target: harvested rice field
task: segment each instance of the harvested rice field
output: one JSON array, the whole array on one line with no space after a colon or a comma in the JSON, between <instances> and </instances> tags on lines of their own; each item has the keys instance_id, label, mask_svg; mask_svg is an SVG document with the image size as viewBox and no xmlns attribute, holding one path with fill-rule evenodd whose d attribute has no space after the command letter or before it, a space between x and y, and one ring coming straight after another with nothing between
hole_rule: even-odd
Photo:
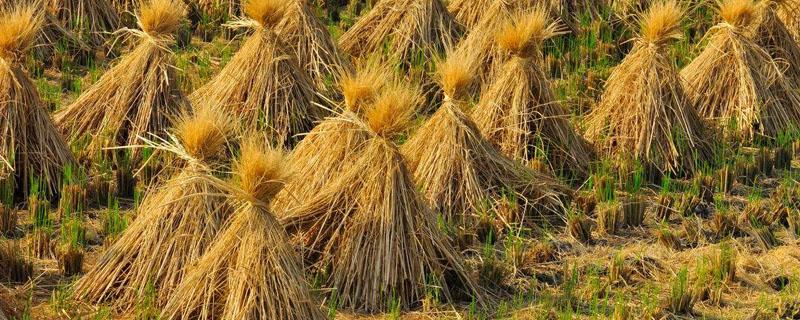
<instances>
[{"instance_id":1,"label":"harvested rice field","mask_svg":"<svg viewBox=\"0 0 800 320\"><path fill-rule=\"evenodd\" d=\"M0 320L53 319L454 319L800 319L800 0L0 0Z\"/></svg>"}]
</instances>

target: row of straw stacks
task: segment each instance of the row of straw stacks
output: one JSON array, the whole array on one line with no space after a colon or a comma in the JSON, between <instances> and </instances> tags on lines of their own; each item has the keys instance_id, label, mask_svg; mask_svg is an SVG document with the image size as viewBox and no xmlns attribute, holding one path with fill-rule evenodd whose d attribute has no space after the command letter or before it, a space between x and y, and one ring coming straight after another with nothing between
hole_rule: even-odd
<instances>
[{"instance_id":1,"label":"row of straw stacks","mask_svg":"<svg viewBox=\"0 0 800 320\"><path fill-rule=\"evenodd\" d=\"M712 157L710 139L718 131L748 139L771 138L800 123L800 99L795 71L796 44L777 4L761 7L748 0L726 0L719 8L723 21L709 32L707 48L681 72L668 55L667 45L681 35L681 18L686 10L674 1L656 2L642 16L634 48L610 76L600 102L587 118L585 139L571 123L572 114L557 101L542 65L545 41L564 32L548 7L522 4L523 12L505 2L486 2L489 12L498 12L499 22L466 11L461 19L472 22L472 31L456 46L464 31L439 0L383 0L340 39L339 47L356 60L357 72L303 1L249 0L237 7L246 17L228 25L250 30L239 51L214 79L189 96L182 93L176 80L171 44L188 11L180 0L149 0L137 12L137 29L122 29L137 44L84 94L50 118L20 61L37 41L47 13L34 4L5 10L0 20L0 105L4 111L3 175L19 183L17 194L24 195L28 176L44 176L52 193L63 168L77 163L68 145L82 145L85 159L128 148L144 145L176 157L169 177L151 186L128 229L106 249L73 290L76 298L92 303L110 303L120 312L130 311L152 285L164 319L216 318L323 319L318 294L310 289L307 272L319 277L326 288L335 288L340 307L363 312L387 311L396 303L404 311L421 305L431 285L440 289L444 300L486 302L487 297L455 241L438 226L437 214L466 233L475 232L481 211L499 212L496 223L508 228L562 220L572 191L552 174L558 173L580 181L587 176L596 153L620 159L632 157L663 173L690 174ZM420 84L393 70L412 71L420 55L437 70ZM402 145L415 116L434 110L432 116ZM98 17L98 28L112 28L97 8L83 8L85 17ZM371 60L372 53L386 49L388 59ZM319 79L333 76L342 92L337 88ZM432 99L427 90L433 87L441 96ZM477 105L472 109L467 100L478 96ZM733 118L735 128L724 126Z\"/></svg>"}]
</instances>

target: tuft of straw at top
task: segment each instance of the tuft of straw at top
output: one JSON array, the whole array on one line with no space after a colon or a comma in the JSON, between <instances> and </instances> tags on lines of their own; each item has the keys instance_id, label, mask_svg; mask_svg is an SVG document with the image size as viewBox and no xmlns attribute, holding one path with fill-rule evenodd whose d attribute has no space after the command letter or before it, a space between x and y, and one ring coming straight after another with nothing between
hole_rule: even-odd
<instances>
[{"instance_id":1,"label":"tuft of straw at top","mask_svg":"<svg viewBox=\"0 0 800 320\"><path fill-rule=\"evenodd\" d=\"M375 103L365 111L364 119L371 130L379 136L387 138L400 133L407 128L415 111L417 106L423 102L422 95L419 89L411 85L407 85L399 83L395 83L383 91L376 99Z\"/></svg>"},{"instance_id":2,"label":"tuft of straw at top","mask_svg":"<svg viewBox=\"0 0 800 320\"><path fill-rule=\"evenodd\" d=\"M541 7L537 7L531 11L518 13L503 23L496 35L496 40L499 46L514 55L526 58L534 56L542 46L544 41L557 35L564 33L560 28L558 21L552 21L547 10Z\"/></svg>"},{"instance_id":3,"label":"tuft of straw at top","mask_svg":"<svg viewBox=\"0 0 800 320\"><path fill-rule=\"evenodd\" d=\"M223 149L231 132L234 128L233 121L222 112L214 108L208 107L199 107L193 114L182 118L176 125L176 133L186 151L194 158L200 160L209 160L217 157L223 153Z\"/></svg>"},{"instance_id":4,"label":"tuft of straw at top","mask_svg":"<svg viewBox=\"0 0 800 320\"><path fill-rule=\"evenodd\" d=\"M27 5L5 10L0 15L0 57L11 59L18 59L23 57L25 53L33 44L42 24L43 19L40 12L32 5Z\"/></svg>"},{"instance_id":5,"label":"tuft of straw at top","mask_svg":"<svg viewBox=\"0 0 800 320\"><path fill-rule=\"evenodd\" d=\"M248 195L265 203L269 203L272 199L283 187L288 176L288 166L285 161L285 155L281 150L269 148L262 140L256 139L247 139L241 148L241 153L238 160L235 165L235 170L239 179L240 188Z\"/></svg>"},{"instance_id":6,"label":"tuft of straw at top","mask_svg":"<svg viewBox=\"0 0 800 320\"><path fill-rule=\"evenodd\" d=\"M282 0L247 0L243 5L243 11L247 17L257 22L262 27L269 28L274 26L282 20L287 10L287 3L290 1Z\"/></svg>"},{"instance_id":7,"label":"tuft of straw at top","mask_svg":"<svg viewBox=\"0 0 800 320\"><path fill-rule=\"evenodd\" d=\"M748 27L757 20L759 12L759 7L755 1L751 0L723 0L720 4L719 11L720 9L720 15L725 22L737 28L744 28Z\"/></svg>"},{"instance_id":8,"label":"tuft of straw at top","mask_svg":"<svg viewBox=\"0 0 800 320\"><path fill-rule=\"evenodd\" d=\"M437 65L438 67L439 80L446 97L456 99L460 99L466 94L469 87L475 79L475 71L470 63L469 59L465 59L461 57L452 55Z\"/></svg>"},{"instance_id":9,"label":"tuft of straw at top","mask_svg":"<svg viewBox=\"0 0 800 320\"><path fill-rule=\"evenodd\" d=\"M151 0L142 4L138 18L139 27L146 33L155 37L172 35L179 29L185 18L187 13L186 5L181 0Z\"/></svg>"},{"instance_id":10,"label":"tuft of straw at top","mask_svg":"<svg viewBox=\"0 0 800 320\"><path fill-rule=\"evenodd\" d=\"M673 40L682 38L681 24L684 10L675 0L667 0L652 4L646 13L642 16L640 21L641 29L641 38L645 41L652 44L661 45Z\"/></svg>"},{"instance_id":11,"label":"tuft of straw at top","mask_svg":"<svg viewBox=\"0 0 800 320\"><path fill-rule=\"evenodd\" d=\"M374 99L378 91L387 80L386 70L373 66L360 70L355 74L350 74L346 75L340 80L340 84L347 109L353 112L360 113L363 107Z\"/></svg>"}]
</instances>

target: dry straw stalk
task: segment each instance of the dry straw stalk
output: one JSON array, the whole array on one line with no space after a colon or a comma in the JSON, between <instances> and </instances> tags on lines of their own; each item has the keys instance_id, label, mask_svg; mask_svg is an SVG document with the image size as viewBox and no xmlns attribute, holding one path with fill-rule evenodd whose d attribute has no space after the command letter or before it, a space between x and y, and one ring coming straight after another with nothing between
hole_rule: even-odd
<instances>
[{"instance_id":1,"label":"dry straw stalk","mask_svg":"<svg viewBox=\"0 0 800 320\"><path fill-rule=\"evenodd\" d=\"M641 31L632 51L613 71L608 80L600 103L589 116L587 122L587 137L594 142L606 153L616 159L625 160L637 159L661 172L677 174L695 172L700 164L711 159L712 155L704 122L697 113L682 86L682 81L674 64L667 55L669 41L683 36L680 26L684 10L674 1L669 0L653 4L641 18Z\"/></svg>"},{"instance_id":2,"label":"dry straw stalk","mask_svg":"<svg viewBox=\"0 0 800 320\"><path fill-rule=\"evenodd\" d=\"M796 14L800 8L800 1L796 0L772 0L772 2L779 4L778 9L778 14L780 18L785 24L794 37L796 39L800 39L800 15Z\"/></svg>"},{"instance_id":3,"label":"dry straw stalk","mask_svg":"<svg viewBox=\"0 0 800 320\"><path fill-rule=\"evenodd\" d=\"M457 21L468 28L471 29L480 24L485 20L497 20L497 14L509 15L521 11L544 5L551 6L553 5L544 1L536 0L453 0L448 2L448 9Z\"/></svg>"}]
</instances>

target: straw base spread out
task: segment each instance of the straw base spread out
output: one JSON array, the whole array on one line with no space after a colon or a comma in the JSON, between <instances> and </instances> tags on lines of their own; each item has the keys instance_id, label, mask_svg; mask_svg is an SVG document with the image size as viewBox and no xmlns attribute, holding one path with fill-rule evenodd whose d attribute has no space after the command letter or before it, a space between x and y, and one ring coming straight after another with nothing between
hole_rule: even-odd
<instances>
[{"instance_id":1,"label":"straw base spread out","mask_svg":"<svg viewBox=\"0 0 800 320\"><path fill-rule=\"evenodd\" d=\"M156 288L158 305L163 305L186 274L186 267L198 260L207 250L222 228L232 211L226 203L225 192L207 181L208 170L200 167L188 167L145 198L137 211L138 215L119 238L106 250L92 269L75 284L74 296L78 299L95 303L110 303L119 310L130 310L141 300L150 286Z\"/></svg>"},{"instance_id":2,"label":"straw base spread out","mask_svg":"<svg viewBox=\"0 0 800 320\"><path fill-rule=\"evenodd\" d=\"M477 217L485 211L495 210L504 200L513 199L520 211L515 220L501 222L507 225L522 225L529 224L548 216L563 217L564 207L560 200L568 190L557 180L526 168L503 155L484 139L474 122L451 101L446 101L440 109L402 148L402 152L423 194L431 204L435 212L439 212L449 221L459 222L468 227L474 226ZM533 213L534 217L529 217L524 213Z\"/></svg>"},{"instance_id":3,"label":"straw base spread out","mask_svg":"<svg viewBox=\"0 0 800 320\"><path fill-rule=\"evenodd\" d=\"M65 167L76 164L71 151L55 127L36 90L36 86L20 67L0 57L0 116L0 129L3 133L3 137L0 141L0 157L0 174L3 178L10 177L15 180L15 195L19 196L28 195L30 178L42 179L46 193L56 194L60 187L60 181Z\"/></svg>"},{"instance_id":4,"label":"straw base spread out","mask_svg":"<svg viewBox=\"0 0 800 320\"><path fill-rule=\"evenodd\" d=\"M238 207L231 222L219 236L203 258L190 267L186 278L176 290L162 312L163 319L309 319L326 319L319 305L311 295L304 276L304 271L284 231L266 208L250 203L241 203Z\"/></svg>"}]
</instances>

